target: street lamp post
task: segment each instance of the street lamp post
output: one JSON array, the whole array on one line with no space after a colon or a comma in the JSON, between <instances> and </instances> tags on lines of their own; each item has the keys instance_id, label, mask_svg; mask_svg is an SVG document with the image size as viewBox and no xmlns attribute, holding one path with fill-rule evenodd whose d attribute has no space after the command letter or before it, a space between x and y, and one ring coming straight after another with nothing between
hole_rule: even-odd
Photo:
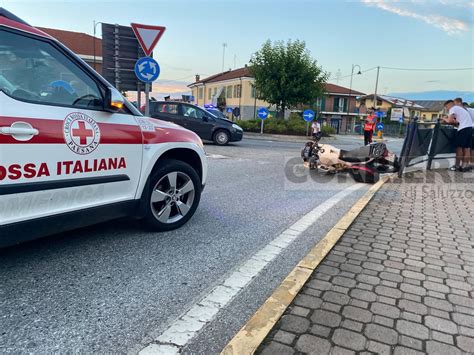
<instances>
[{"instance_id":1,"label":"street lamp post","mask_svg":"<svg viewBox=\"0 0 474 355\"><path fill-rule=\"evenodd\" d=\"M348 99L347 110L347 116L349 119L350 107L350 100L352 92L352 86L354 70L357 66L358 70L357 75L362 75L361 68L358 64L352 64L351 74L350 79L350 86ZM355 127L355 121L354 123L354 129Z\"/></svg>"},{"instance_id":2,"label":"street lamp post","mask_svg":"<svg viewBox=\"0 0 474 355\"><path fill-rule=\"evenodd\" d=\"M96 66L96 29L98 24L102 24L102 22L96 22L94 19L93 24L93 67L95 71L97 71Z\"/></svg>"}]
</instances>

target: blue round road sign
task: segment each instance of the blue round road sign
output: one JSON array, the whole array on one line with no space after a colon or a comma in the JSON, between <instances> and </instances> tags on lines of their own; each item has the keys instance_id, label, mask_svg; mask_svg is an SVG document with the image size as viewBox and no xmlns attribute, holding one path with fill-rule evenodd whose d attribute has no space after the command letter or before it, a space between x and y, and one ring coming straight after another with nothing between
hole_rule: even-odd
<instances>
[{"instance_id":1,"label":"blue round road sign","mask_svg":"<svg viewBox=\"0 0 474 355\"><path fill-rule=\"evenodd\" d=\"M384 128L384 124L382 122L378 122L380 123L377 123L376 128L377 130L382 131Z\"/></svg>"},{"instance_id":2,"label":"blue round road sign","mask_svg":"<svg viewBox=\"0 0 474 355\"><path fill-rule=\"evenodd\" d=\"M139 80L146 83L150 83L154 81L159 77L160 73L160 67L158 63L154 59L150 57L141 57L136 63L134 69L136 75Z\"/></svg>"},{"instance_id":3,"label":"blue round road sign","mask_svg":"<svg viewBox=\"0 0 474 355\"><path fill-rule=\"evenodd\" d=\"M376 111L375 113L378 118L386 117L385 116L385 112L381 111Z\"/></svg>"},{"instance_id":4,"label":"blue round road sign","mask_svg":"<svg viewBox=\"0 0 474 355\"><path fill-rule=\"evenodd\" d=\"M303 116L304 120L308 122L312 121L314 119L315 115L314 111L308 109L304 111Z\"/></svg>"},{"instance_id":5,"label":"blue round road sign","mask_svg":"<svg viewBox=\"0 0 474 355\"><path fill-rule=\"evenodd\" d=\"M262 107L258 109L257 113L259 118L263 120L264 120L268 117L269 113L268 109L267 109L263 107Z\"/></svg>"}]
</instances>

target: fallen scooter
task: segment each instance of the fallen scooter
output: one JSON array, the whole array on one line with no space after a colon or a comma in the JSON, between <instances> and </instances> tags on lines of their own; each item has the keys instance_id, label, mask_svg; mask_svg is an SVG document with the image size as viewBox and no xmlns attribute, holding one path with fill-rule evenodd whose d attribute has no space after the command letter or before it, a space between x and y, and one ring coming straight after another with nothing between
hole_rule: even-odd
<instances>
[{"instance_id":1,"label":"fallen scooter","mask_svg":"<svg viewBox=\"0 0 474 355\"><path fill-rule=\"evenodd\" d=\"M352 150L348 151L340 149L328 144L319 144L322 134L319 132L313 135L313 140L306 143L301 152L301 156L304 162L305 166L312 170L317 170L329 173L349 172L356 182L373 183L378 181L381 173L395 172L399 170L399 164L397 156L388 150L385 143L375 143Z\"/></svg>"}]
</instances>

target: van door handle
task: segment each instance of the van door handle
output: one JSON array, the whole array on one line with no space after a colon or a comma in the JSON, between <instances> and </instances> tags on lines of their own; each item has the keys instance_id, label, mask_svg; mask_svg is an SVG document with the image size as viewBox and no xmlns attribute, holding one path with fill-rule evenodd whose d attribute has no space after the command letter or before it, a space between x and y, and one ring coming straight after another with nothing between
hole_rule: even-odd
<instances>
[{"instance_id":1,"label":"van door handle","mask_svg":"<svg viewBox=\"0 0 474 355\"><path fill-rule=\"evenodd\" d=\"M21 141L26 141L39 134L39 130L32 127L29 123L23 122L15 122L9 127L3 126L5 127L0 127L0 134L7 135L11 135L15 139Z\"/></svg>"}]
</instances>

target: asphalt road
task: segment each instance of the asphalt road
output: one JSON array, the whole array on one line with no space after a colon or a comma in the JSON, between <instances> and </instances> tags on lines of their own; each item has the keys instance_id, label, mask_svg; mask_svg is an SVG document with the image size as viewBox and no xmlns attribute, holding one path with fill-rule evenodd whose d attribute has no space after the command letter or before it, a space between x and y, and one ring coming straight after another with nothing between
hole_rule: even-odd
<instances>
[{"instance_id":1,"label":"asphalt road","mask_svg":"<svg viewBox=\"0 0 474 355\"><path fill-rule=\"evenodd\" d=\"M227 147L205 146L209 156L209 180L196 215L181 229L165 233L153 233L143 229L139 221L123 219L42 239L0 251L0 353L102 352L135 353L152 342L174 321L258 250L264 247L289 226L322 203L354 183L349 176L328 177L324 176L309 177L293 169L292 159L297 162L301 143L247 139ZM296 264L369 187L364 186L351 194L329 211L271 262L183 348L183 352L218 353ZM349 138L332 142L345 149L360 145L360 140ZM397 151L400 142L394 140L393 145Z\"/></svg>"}]
</instances>

